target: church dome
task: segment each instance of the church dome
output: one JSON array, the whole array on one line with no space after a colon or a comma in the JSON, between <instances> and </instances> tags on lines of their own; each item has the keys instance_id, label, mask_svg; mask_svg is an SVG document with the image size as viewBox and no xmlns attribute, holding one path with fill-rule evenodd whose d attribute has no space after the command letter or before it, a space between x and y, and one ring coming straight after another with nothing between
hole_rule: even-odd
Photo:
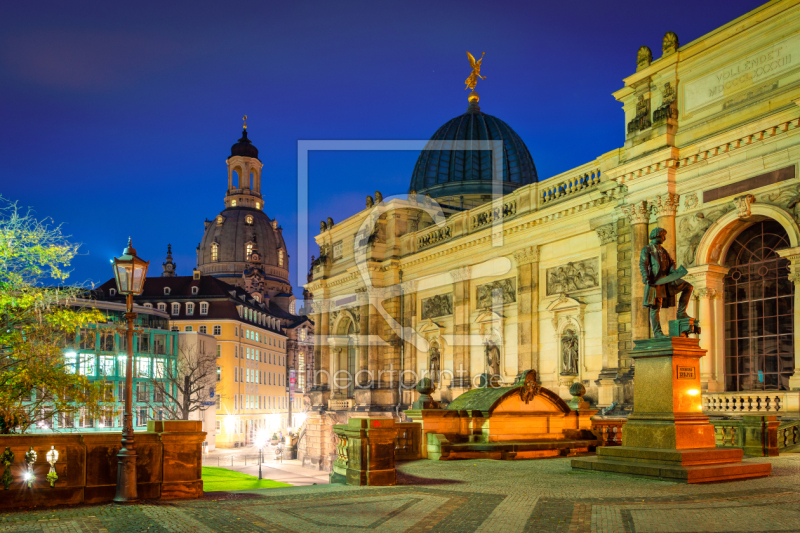
<instances>
[{"instance_id":1,"label":"church dome","mask_svg":"<svg viewBox=\"0 0 800 533\"><path fill-rule=\"evenodd\" d=\"M411 179L410 190L422 195L429 194L434 198L454 196L486 197L492 195L492 150L423 150L418 159ZM503 194L509 193L521 186L538 181L536 169L528 148L515 131L504 121L480 111L476 101L471 101L467 112L447 122L436 131L430 141L503 141L503 163L502 168Z\"/></svg>"},{"instance_id":2,"label":"church dome","mask_svg":"<svg viewBox=\"0 0 800 533\"><path fill-rule=\"evenodd\" d=\"M197 249L197 257L198 269L205 274L212 275L234 284L238 284L243 272L248 268L248 253L257 252L267 278L288 284L288 257L281 230L262 210L246 207L228 207L212 220L206 222L205 232Z\"/></svg>"},{"instance_id":3,"label":"church dome","mask_svg":"<svg viewBox=\"0 0 800 533\"><path fill-rule=\"evenodd\" d=\"M244 129L241 137L236 144L232 145L230 157L239 156L254 158L258 159L258 150L247 137L247 130Z\"/></svg>"}]
</instances>

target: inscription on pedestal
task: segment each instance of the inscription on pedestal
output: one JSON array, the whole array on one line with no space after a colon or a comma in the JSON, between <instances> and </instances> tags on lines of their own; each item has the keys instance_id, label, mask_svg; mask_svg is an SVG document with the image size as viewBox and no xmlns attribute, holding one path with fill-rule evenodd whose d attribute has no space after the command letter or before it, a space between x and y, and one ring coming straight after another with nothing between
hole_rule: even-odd
<instances>
[{"instance_id":1,"label":"inscription on pedestal","mask_svg":"<svg viewBox=\"0 0 800 533\"><path fill-rule=\"evenodd\" d=\"M696 379L696 372L694 367L688 366L677 366L677 379L682 380L692 380Z\"/></svg>"}]
</instances>

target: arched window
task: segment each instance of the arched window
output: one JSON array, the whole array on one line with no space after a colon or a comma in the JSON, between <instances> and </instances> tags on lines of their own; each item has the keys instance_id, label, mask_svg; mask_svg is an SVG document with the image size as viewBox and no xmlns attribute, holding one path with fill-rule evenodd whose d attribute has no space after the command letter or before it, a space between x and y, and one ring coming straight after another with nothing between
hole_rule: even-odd
<instances>
[{"instance_id":1,"label":"arched window","mask_svg":"<svg viewBox=\"0 0 800 533\"><path fill-rule=\"evenodd\" d=\"M261 207L261 203L257 201L255 204L256 208L256 209L260 209Z\"/></svg>"},{"instance_id":2,"label":"arched window","mask_svg":"<svg viewBox=\"0 0 800 533\"><path fill-rule=\"evenodd\" d=\"M200 326L199 327L199 332L205 334L207 333L207 326L203 325L202 325Z\"/></svg>"},{"instance_id":3,"label":"arched window","mask_svg":"<svg viewBox=\"0 0 800 533\"><path fill-rule=\"evenodd\" d=\"M171 291L170 287L164 287L164 291L163 289L164 295L169 295Z\"/></svg>"},{"instance_id":4,"label":"arched window","mask_svg":"<svg viewBox=\"0 0 800 533\"><path fill-rule=\"evenodd\" d=\"M794 323L794 283L789 280L789 261L779 256L774 250L790 247L787 234L779 223L770 220L757 223L745 229L731 244L726 256L725 266L730 268L724 280L725 310L725 386L728 391L763 390L788 390L790 377L794 371L793 327Z\"/></svg>"},{"instance_id":5,"label":"arched window","mask_svg":"<svg viewBox=\"0 0 800 533\"><path fill-rule=\"evenodd\" d=\"M166 303L158 303L157 306L158 310L161 311L166 312Z\"/></svg>"},{"instance_id":6,"label":"arched window","mask_svg":"<svg viewBox=\"0 0 800 533\"><path fill-rule=\"evenodd\" d=\"M186 327L185 325L185 329L184 331L188 332L192 332L193 329L191 325L187 325Z\"/></svg>"},{"instance_id":7,"label":"arched window","mask_svg":"<svg viewBox=\"0 0 800 533\"><path fill-rule=\"evenodd\" d=\"M284 252L283 250L279 250L278 255L278 262L281 267L284 265Z\"/></svg>"},{"instance_id":8,"label":"arched window","mask_svg":"<svg viewBox=\"0 0 800 533\"><path fill-rule=\"evenodd\" d=\"M172 303L172 312L171 310L172 315L178 315L180 312L180 303Z\"/></svg>"},{"instance_id":9,"label":"arched window","mask_svg":"<svg viewBox=\"0 0 800 533\"><path fill-rule=\"evenodd\" d=\"M246 219L246 223L248 226L252 226L253 224L253 216L251 215L247 215L245 221Z\"/></svg>"},{"instance_id":10,"label":"arched window","mask_svg":"<svg viewBox=\"0 0 800 533\"><path fill-rule=\"evenodd\" d=\"M218 251L219 247L218 243L212 243L211 254L212 252L212 261L217 263L218 259Z\"/></svg>"},{"instance_id":11,"label":"arched window","mask_svg":"<svg viewBox=\"0 0 800 533\"><path fill-rule=\"evenodd\" d=\"M231 202L231 206L234 207L238 206L237 205L237 201L236 200L232 200Z\"/></svg>"},{"instance_id":12,"label":"arched window","mask_svg":"<svg viewBox=\"0 0 800 533\"><path fill-rule=\"evenodd\" d=\"M252 254L253 246L253 244L251 243L247 243L246 246L246 258L248 258L249 259Z\"/></svg>"}]
</instances>

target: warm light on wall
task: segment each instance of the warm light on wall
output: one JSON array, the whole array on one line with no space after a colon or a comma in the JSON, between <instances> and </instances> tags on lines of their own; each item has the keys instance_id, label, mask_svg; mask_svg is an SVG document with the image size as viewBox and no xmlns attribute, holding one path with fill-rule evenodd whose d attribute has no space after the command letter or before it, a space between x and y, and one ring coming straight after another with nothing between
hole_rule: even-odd
<instances>
[{"instance_id":1,"label":"warm light on wall","mask_svg":"<svg viewBox=\"0 0 800 533\"><path fill-rule=\"evenodd\" d=\"M691 396L696 396L700 394L700 391L696 389L691 389L687 391L687 394Z\"/></svg>"}]
</instances>

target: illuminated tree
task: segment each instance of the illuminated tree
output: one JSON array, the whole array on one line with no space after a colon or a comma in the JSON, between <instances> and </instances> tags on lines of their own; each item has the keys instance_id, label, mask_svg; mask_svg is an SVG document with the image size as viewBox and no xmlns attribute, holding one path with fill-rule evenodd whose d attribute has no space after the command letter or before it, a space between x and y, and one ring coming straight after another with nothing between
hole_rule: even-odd
<instances>
[{"instance_id":1,"label":"illuminated tree","mask_svg":"<svg viewBox=\"0 0 800 533\"><path fill-rule=\"evenodd\" d=\"M78 407L95 414L101 408L102 396L101 385L91 383L87 378L65 364L64 348L79 328L106 319L98 310L76 307L76 299L86 291L77 287L57 287L68 278L70 263L77 253L79 245L70 243L51 219L37 220L30 210L21 210L17 204L0 198L0 434L28 431L38 423L48 424L56 416L74 411Z\"/></svg>"}]
</instances>

